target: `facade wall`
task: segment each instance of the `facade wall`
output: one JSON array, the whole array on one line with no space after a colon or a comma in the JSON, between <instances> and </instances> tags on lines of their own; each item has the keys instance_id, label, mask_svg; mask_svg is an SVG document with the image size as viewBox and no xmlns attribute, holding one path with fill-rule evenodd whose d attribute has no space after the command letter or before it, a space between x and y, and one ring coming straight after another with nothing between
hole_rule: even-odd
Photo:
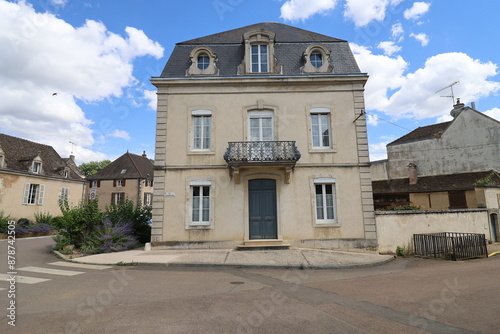
<instances>
[{"instance_id":1,"label":"facade wall","mask_svg":"<svg viewBox=\"0 0 500 334\"><path fill-rule=\"evenodd\" d=\"M158 82L158 102L152 242L225 242L224 246L239 244L248 239L248 183L250 179L269 178L277 180L278 238L289 242L300 240L367 239L376 240L376 234L368 154L368 144L364 117L356 119L364 108L363 91L364 77L357 82L340 79L312 79L304 78L293 80L281 79L273 82L269 79L253 80L238 79L213 83L208 80L189 85ZM302 155L291 174L290 183L286 183L285 168L277 166L272 167L258 166L254 168L245 167L240 169L240 183L235 182L223 157L229 142L249 141L248 114L252 110L268 110L274 114L274 141L294 140ZM213 196L213 222L210 228L187 229L190 200L189 183L196 180L210 182ZM313 178L326 178L335 179L338 226L315 227ZM329 108L333 148L320 151L311 148L310 109L316 107ZM210 110L212 117L212 146L210 152L196 152L190 149L192 134L191 114L195 110Z\"/></svg>"},{"instance_id":2,"label":"facade wall","mask_svg":"<svg viewBox=\"0 0 500 334\"><path fill-rule=\"evenodd\" d=\"M71 206L78 205L84 197L85 186L85 182L81 182L61 179L41 177L37 176L12 173L0 173L0 210L3 210L5 215L9 215L14 219L25 218L33 220L35 213L48 213L54 216L59 216L62 214L59 207L59 201L61 194L62 188L68 188L68 201ZM43 202L40 206L37 199L35 204L23 204L25 183L41 185L44 186Z\"/></svg>"},{"instance_id":3,"label":"facade wall","mask_svg":"<svg viewBox=\"0 0 500 334\"><path fill-rule=\"evenodd\" d=\"M413 234L426 233L449 232L474 233L485 234L487 239L491 239L489 224L488 210L444 210L440 211L423 211L401 212L376 212L377 231L379 240L379 252L384 253L395 253L397 246L402 246L409 250L413 250L412 242L413 238Z\"/></svg>"},{"instance_id":4,"label":"facade wall","mask_svg":"<svg viewBox=\"0 0 500 334\"><path fill-rule=\"evenodd\" d=\"M95 188L98 198L98 206L100 210L105 210L106 206L109 206L112 202L112 193L124 193L125 198L133 201L137 203L138 199L142 204L144 200L144 193L146 192L153 193L153 187L145 187L145 180L135 179L127 179L124 186L120 187L114 186L114 180L101 180L99 187ZM91 189L92 182L89 182L87 186Z\"/></svg>"},{"instance_id":5,"label":"facade wall","mask_svg":"<svg viewBox=\"0 0 500 334\"><path fill-rule=\"evenodd\" d=\"M440 175L467 172L494 170L500 170L500 123L488 117L470 109L465 109L453 122L441 137L388 146L388 163L389 178L394 179L408 177L408 163L416 163L419 176Z\"/></svg>"}]
</instances>

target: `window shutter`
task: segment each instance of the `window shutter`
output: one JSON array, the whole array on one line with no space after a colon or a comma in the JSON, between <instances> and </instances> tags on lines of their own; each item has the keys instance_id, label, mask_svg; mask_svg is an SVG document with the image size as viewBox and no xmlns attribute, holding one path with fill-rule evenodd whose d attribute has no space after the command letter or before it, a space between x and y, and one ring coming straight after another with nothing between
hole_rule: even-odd
<instances>
[{"instance_id":1,"label":"window shutter","mask_svg":"<svg viewBox=\"0 0 500 334\"><path fill-rule=\"evenodd\" d=\"M122 186L123 188L126 184L126 180L124 178L122 181Z\"/></svg>"},{"instance_id":2,"label":"window shutter","mask_svg":"<svg viewBox=\"0 0 500 334\"><path fill-rule=\"evenodd\" d=\"M23 204L28 204L29 197L30 185L28 182L27 184L25 184L23 200Z\"/></svg>"},{"instance_id":3,"label":"window shutter","mask_svg":"<svg viewBox=\"0 0 500 334\"><path fill-rule=\"evenodd\" d=\"M97 187L100 187L100 180L98 180L97 183Z\"/></svg>"},{"instance_id":4,"label":"window shutter","mask_svg":"<svg viewBox=\"0 0 500 334\"><path fill-rule=\"evenodd\" d=\"M116 187L116 182L117 184L116 180L113 180L113 187Z\"/></svg>"},{"instance_id":5,"label":"window shutter","mask_svg":"<svg viewBox=\"0 0 500 334\"><path fill-rule=\"evenodd\" d=\"M44 185L40 185L39 192L38 201L38 205L43 205L44 197L45 187Z\"/></svg>"},{"instance_id":6,"label":"window shutter","mask_svg":"<svg viewBox=\"0 0 500 334\"><path fill-rule=\"evenodd\" d=\"M115 201L115 194L117 193L112 193L111 196L111 204L116 204Z\"/></svg>"}]
</instances>

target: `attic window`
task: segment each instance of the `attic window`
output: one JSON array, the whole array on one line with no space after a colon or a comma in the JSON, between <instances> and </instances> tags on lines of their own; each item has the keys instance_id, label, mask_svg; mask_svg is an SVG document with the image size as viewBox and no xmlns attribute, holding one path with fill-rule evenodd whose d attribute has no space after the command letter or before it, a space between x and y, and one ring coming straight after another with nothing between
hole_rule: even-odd
<instances>
[{"instance_id":1,"label":"attic window","mask_svg":"<svg viewBox=\"0 0 500 334\"><path fill-rule=\"evenodd\" d=\"M4 162L5 158L4 160L4 155L0 155L0 168L3 168L4 166Z\"/></svg>"},{"instance_id":2,"label":"attic window","mask_svg":"<svg viewBox=\"0 0 500 334\"><path fill-rule=\"evenodd\" d=\"M301 73L333 73L333 67L329 64L330 55L330 51L322 45L310 45L306 50L303 55L304 65L301 69Z\"/></svg>"},{"instance_id":3,"label":"attic window","mask_svg":"<svg viewBox=\"0 0 500 334\"><path fill-rule=\"evenodd\" d=\"M121 174L125 174L127 171L127 169L122 169L121 172Z\"/></svg>"},{"instance_id":4,"label":"attic window","mask_svg":"<svg viewBox=\"0 0 500 334\"><path fill-rule=\"evenodd\" d=\"M318 68L320 68L323 64L322 58L322 54L318 52L314 52L316 53L311 54L310 59L311 64L315 67Z\"/></svg>"},{"instance_id":5,"label":"attic window","mask_svg":"<svg viewBox=\"0 0 500 334\"><path fill-rule=\"evenodd\" d=\"M197 66L200 70L204 70L208 68L210 60L209 56L204 54L203 55L199 55L197 61Z\"/></svg>"},{"instance_id":6,"label":"attic window","mask_svg":"<svg viewBox=\"0 0 500 334\"><path fill-rule=\"evenodd\" d=\"M218 75L219 71L216 65L217 55L208 47L204 46L200 46L193 49L189 56L189 60L191 64L187 70L185 75Z\"/></svg>"},{"instance_id":7,"label":"attic window","mask_svg":"<svg viewBox=\"0 0 500 334\"><path fill-rule=\"evenodd\" d=\"M254 73L258 74L263 73L268 73L281 74L282 68L277 62L274 53L275 33L269 30L263 29L257 29L247 32L243 36L245 47L245 54L242 62L238 69L238 74L247 74Z\"/></svg>"},{"instance_id":8,"label":"attic window","mask_svg":"<svg viewBox=\"0 0 500 334\"><path fill-rule=\"evenodd\" d=\"M32 172L38 174L42 173L41 172L42 163L40 162L35 162L37 161L33 162L32 168Z\"/></svg>"}]
</instances>

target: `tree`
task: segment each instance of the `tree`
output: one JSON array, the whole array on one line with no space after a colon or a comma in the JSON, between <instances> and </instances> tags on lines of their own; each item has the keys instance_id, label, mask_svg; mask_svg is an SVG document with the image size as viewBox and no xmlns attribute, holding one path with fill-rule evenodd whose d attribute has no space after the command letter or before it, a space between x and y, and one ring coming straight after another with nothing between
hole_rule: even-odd
<instances>
[{"instance_id":1,"label":"tree","mask_svg":"<svg viewBox=\"0 0 500 334\"><path fill-rule=\"evenodd\" d=\"M87 177L93 175L111 163L111 161L109 160L104 160L100 161L91 161L87 163L83 163L80 165L78 167L81 173Z\"/></svg>"}]
</instances>

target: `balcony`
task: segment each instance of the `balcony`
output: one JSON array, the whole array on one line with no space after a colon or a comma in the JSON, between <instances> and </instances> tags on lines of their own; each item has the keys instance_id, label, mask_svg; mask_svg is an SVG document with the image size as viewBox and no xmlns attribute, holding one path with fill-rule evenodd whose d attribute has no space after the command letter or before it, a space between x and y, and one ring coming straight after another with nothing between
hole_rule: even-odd
<instances>
[{"instance_id":1,"label":"balcony","mask_svg":"<svg viewBox=\"0 0 500 334\"><path fill-rule=\"evenodd\" d=\"M236 183L239 183L239 167L246 166L281 166L285 167L286 173L286 180L289 184L291 170L298 160L300 159L301 155L295 144L295 141L247 141L243 142L229 142L227 151L224 155L224 159L232 168L232 172Z\"/></svg>"}]
</instances>

